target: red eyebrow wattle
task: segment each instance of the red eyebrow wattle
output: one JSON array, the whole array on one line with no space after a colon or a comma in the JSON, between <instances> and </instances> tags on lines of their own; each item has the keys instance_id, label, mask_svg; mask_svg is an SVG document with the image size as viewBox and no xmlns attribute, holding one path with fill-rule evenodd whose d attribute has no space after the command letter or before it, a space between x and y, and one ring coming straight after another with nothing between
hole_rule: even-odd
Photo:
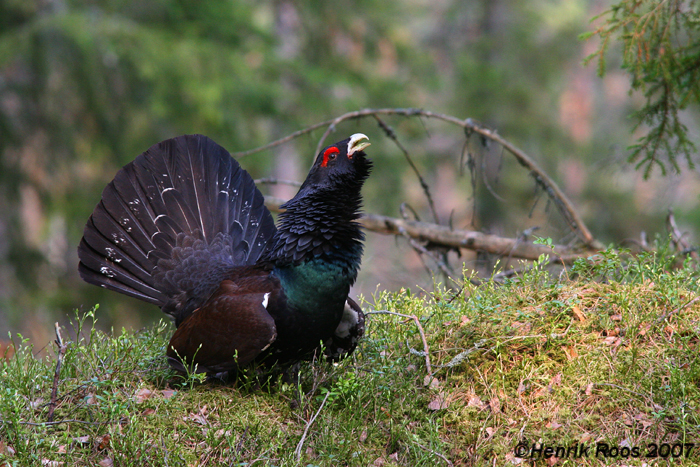
<instances>
[{"instance_id":1,"label":"red eyebrow wattle","mask_svg":"<svg viewBox=\"0 0 700 467\"><path fill-rule=\"evenodd\" d=\"M322 167L326 167L329 159L330 154L336 154L340 152L338 148L333 146L326 149L323 154L323 160L321 166Z\"/></svg>"}]
</instances>

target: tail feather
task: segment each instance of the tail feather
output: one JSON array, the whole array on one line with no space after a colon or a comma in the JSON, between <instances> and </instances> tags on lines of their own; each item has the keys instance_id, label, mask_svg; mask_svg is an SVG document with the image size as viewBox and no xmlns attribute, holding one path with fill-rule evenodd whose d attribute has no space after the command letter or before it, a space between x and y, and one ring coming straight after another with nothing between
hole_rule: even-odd
<instances>
[{"instance_id":1,"label":"tail feather","mask_svg":"<svg viewBox=\"0 0 700 467\"><path fill-rule=\"evenodd\" d=\"M86 226L83 239L79 245L80 275L87 281L158 305L180 322L205 300L232 267L254 264L265 250L276 229L263 197L251 178L225 150L210 139L200 135L190 135L164 141L152 147L118 172L102 193L102 197Z\"/></svg>"},{"instance_id":2,"label":"tail feather","mask_svg":"<svg viewBox=\"0 0 700 467\"><path fill-rule=\"evenodd\" d=\"M91 234L89 241L85 238L80 242L81 262L79 266L79 271L82 278L92 284L108 288L160 306L166 302L167 298L163 293L149 285L150 279L149 273L134 263L133 259L106 239L97 235ZM107 251L110 258L103 258L98 251ZM96 246L98 250L93 249L92 245Z\"/></svg>"}]
</instances>

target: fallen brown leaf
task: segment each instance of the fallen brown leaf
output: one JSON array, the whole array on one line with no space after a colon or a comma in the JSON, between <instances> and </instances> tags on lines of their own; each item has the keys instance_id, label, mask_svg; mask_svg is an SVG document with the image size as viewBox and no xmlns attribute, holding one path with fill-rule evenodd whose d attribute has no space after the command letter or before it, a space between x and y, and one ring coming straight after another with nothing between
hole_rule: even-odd
<instances>
[{"instance_id":1,"label":"fallen brown leaf","mask_svg":"<svg viewBox=\"0 0 700 467\"><path fill-rule=\"evenodd\" d=\"M101 467L112 467L113 465L113 460L110 458L104 458L97 464Z\"/></svg>"},{"instance_id":2,"label":"fallen brown leaf","mask_svg":"<svg viewBox=\"0 0 700 467\"><path fill-rule=\"evenodd\" d=\"M631 427L632 425L633 427L635 423L634 421L627 413L623 413L620 419L624 424Z\"/></svg>"},{"instance_id":3,"label":"fallen brown leaf","mask_svg":"<svg viewBox=\"0 0 700 467\"><path fill-rule=\"evenodd\" d=\"M108 447L111 439L111 435L107 434L103 436L99 436L95 438L96 444L96 446L98 450L102 450Z\"/></svg>"},{"instance_id":4,"label":"fallen brown leaf","mask_svg":"<svg viewBox=\"0 0 700 467\"><path fill-rule=\"evenodd\" d=\"M514 465L519 465L523 463L523 459L521 458L516 458L514 454L509 452L505 454L505 459L509 462Z\"/></svg>"},{"instance_id":5,"label":"fallen brown leaf","mask_svg":"<svg viewBox=\"0 0 700 467\"><path fill-rule=\"evenodd\" d=\"M469 397L467 404L468 407L476 407L480 409L485 409L486 405L480 398L480 397L475 394L471 394Z\"/></svg>"},{"instance_id":6,"label":"fallen brown leaf","mask_svg":"<svg viewBox=\"0 0 700 467\"><path fill-rule=\"evenodd\" d=\"M423 384L424 386L432 388L438 388L440 383L438 379L429 375L424 376Z\"/></svg>"},{"instance_id":7,"label":"fallen brown leaf","mask_svg":"<svg viewBox=\"0 0 700 467\"><path fill-rule=\"evenodd\" d=\"M531 331L531 327L532 327L530 323L526 323L515 321L512 324L513 328L517 331L519 335L523 335L527 334Z\"/></svg>"},{"instance_id":8,"label":"fallen brown leaf","mask_svg":"<svg viewBox=\"0 0 700 467\"><path fill-rule=\"evenodd\" d=\"M572 309L572 310L576 318L577 319L581 322L585 322L586 320L585 314L584 314L578 306L574 305L573 304Z\"/></svg>"},{"instance_id":9,"label":"fallen brown leaf","mask_svg":"<svg viewBox=\"0 0 700 467\"><path fill-rule=\"evenodd\" d=\"M207 425L208 423L206 416L207 411L207 407L206 405L200 409L197 414L191 413L186 417L183 417L184 421L191 420L202 425Z\"/></svg>"},{"instance_id":10,"label":"fallen brown leaf","mask_svg":"<svg viewBox=\"0 0 700 467\"><path fill-rule=\"evenodd\" d=\"M564 351L566 355L568 360L573 360L578 357L578 353L575 346L561 346Z\"/></svg>"},{"instance_id":11,"label":"fallen brown leaf","mask_svg":"<svg viewBox=\"0 0 700 467\"><path fill-rule=\"evenodd\" d=\"M639 413L632 417L645 429L652 425L653 423L651 420L650 421L646 415L647 414Z\"/></svg>"},{"instance_id":12,"label":"fallen brown leaf","mask_svg":"<svg viewBox=\"0 0 700 467\"><path fill-rule=\"evenodd\" d=\"M449 403L445 397L444 393L440 392L440 393L435 395L428 405L428 409L434 411L441 410L445 409L449 407Z\"/></svg>"},{"instance_id":13,"label":"fallen brown leaf","mask_svg":"<svg viewBox=\"0 0 700 467\"><path fill-rule=\"evenodd\" d=\"M142 403L146 400L150 398L154 395L153 391L150 390L146 388L141 388L136 391L133 397L134 401L138 404Z\"/></svg>"},{"instance_id":14,"label":"fallen brown leaf","mask_svg":"<svg viewBox=\"0 0 700 467\"><path fill-rule=\"evenodd\" d=\"M550 382L550 385L553 386L557 386L561 384L562 377L562 373L558 373L558 374L554 376Z\"/></svg>"},{"instance_id":15,"label":"fallen brown leaf","mask_svg":"<svg viewBox=\"0 0 700 467\"><path fill-rule=\"evenodd\" d=\"M73 439L73 443L80 444L85 444L89 443L90 439L90 436L89 436L85 435L87 436L75 437Z\"/></svg>"},{"instance_id":16,"label":"fallen brown leaf","mask_svg":"<svg viewBox=\"0 0 700 467\"><path fill-rule=\"evenodd\" d=\"M554 421L551 421L546 424L546 427L552 429L552 430L556 430L562 427L563 425L558 423Z\"/></svg>"},{"instance_id":17,"label":"fallen brown leaf","mask_svg":"<svg viewBox=\"0 0 700 467\"><path fill-rule=\"evenodd\" d=\"M644 336L651 328L651 324L649 323L641 323L639 327L639 335Z\"/></svg>"},{"instance_id":18,"label":"fallen brown leaf","mask_svg":"<svg viewBox=\"0 0 700 467\"><path fill-rule=\"evenodd\" d=\"M30 407L34 409L41 407L44 403L45 402L43 398L40 397L30 402Z\"/></svg>"}]
</instances>

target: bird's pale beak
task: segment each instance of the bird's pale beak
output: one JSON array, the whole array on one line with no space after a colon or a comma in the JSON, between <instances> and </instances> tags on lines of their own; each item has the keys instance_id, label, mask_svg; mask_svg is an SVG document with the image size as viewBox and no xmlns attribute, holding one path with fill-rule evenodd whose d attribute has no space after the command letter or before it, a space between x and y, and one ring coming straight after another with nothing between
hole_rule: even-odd
<instances>
[{"instance_id":1,"label":"bird's pale beak","mask_svg":"<svg viewBox=\"0 0 700 467\"><path fill-rule=\"evenodd\" d=\"M354 153L362 150L371 145L368 140L369 139L366 135L359 133L351 135L348 145L348 149L347 154L350 159Z\"/></svg>"}]
</instances>

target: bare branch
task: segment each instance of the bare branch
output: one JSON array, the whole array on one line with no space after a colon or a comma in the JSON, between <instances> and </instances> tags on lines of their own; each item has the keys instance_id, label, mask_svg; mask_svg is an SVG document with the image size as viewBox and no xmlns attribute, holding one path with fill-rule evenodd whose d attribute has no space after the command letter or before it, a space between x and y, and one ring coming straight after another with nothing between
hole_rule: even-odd
<instances>
[{"instance_id":1,"label":"bare branch","mask_svg":"<svg viewBox=\"0 0 700 467\"><path fill-rule=\"evenodd\" d=\"M423 222L403 220L375 214L365 214L360 220L361 225L368 230L385 234L402 235L402 229L411 237L453 248L463 248L476 251L482 251L498 255L533 260L538 259L541 254L554 254L565 263L570 263L581 257L585 257L595 250L589 250L577 253L564 246L557 246L553 249L546 245L540 245L524 242L519 239L501 237L476 231L454 230L448 227Z\"/></svg>"},{"instance_id":2,"label":"bare branch","mask_svg":"<svg viewBox=\"0 0 700 467\"><path fill-rule=\"evenodd\" d=\"M452 229L448 227L424 222L400 219L376 214L365 213L359 220L360 225L367 230L386 235L405 236L421 241L425 241L448 248L459 248L522 259L536 260L543 254L553 255L557 257L549 261L569 264L579 258L584 258L599 250L590 247L580 251L575 251L568 247L559 245L553 247L526 242L521 238L507 238L475 231ZM279 206L287 200L267 196L264 203L272 212L280 212Z\"/></svg>"},{"instance_id":3,"label":"bare branch","mask_svg":"<svg viewBox=\"0 0 700 467\"><path fill-rule=\"evenodd\" d=\"M402 152L409 165L416 175L427 199L429 207L433 215L436 224L441 224L428 186L417 167L414 163L405 147L399 141L393 128L376 115L374 116L379 125L384 131L387 136L392 139L397 146Z\"/></svg>"},{"instance_id":4,"label":"bare branch","mask_svg":"<svg viewBox=\"0 0 700 467\"><path fill-rule=\"evenodd\" d=\"M234 153L234 157L241 157L277 146L322 127L327 126L317 145L317 154L320 150L326 138L335 130L338 124L347 120L363 118L370 116L375 118L379 115L399 115L409 117L417 116L436 119L462 127L470 133L476 133L499 144L515 157L518 162L530 172L537 184L541 186L550 198L554 200L558 209L582 242L589 248L595 250L604 249L603 245L594 238L573 206L570 200L550 177L524 152L500 136L494 131L482 127L470 119L462 120L452 116L414 108L385 108L383 109L365 109L344 114L334 119L319 123L298 131L286 137L259 148L244 152Z\"/></svg>"},{"instance_id":5,"label":"bare branch","mask_svg":"<svg viewBox=\"0 0 700 467\"><path fill-rule=\"evenodd\" d=\"M300 182L291 180L279 179L267 177L267 178L254 179L254 183L257 185L260 184L280 184L292 186L299 187L303 184Z\"/></svg>"}]
</instances>

